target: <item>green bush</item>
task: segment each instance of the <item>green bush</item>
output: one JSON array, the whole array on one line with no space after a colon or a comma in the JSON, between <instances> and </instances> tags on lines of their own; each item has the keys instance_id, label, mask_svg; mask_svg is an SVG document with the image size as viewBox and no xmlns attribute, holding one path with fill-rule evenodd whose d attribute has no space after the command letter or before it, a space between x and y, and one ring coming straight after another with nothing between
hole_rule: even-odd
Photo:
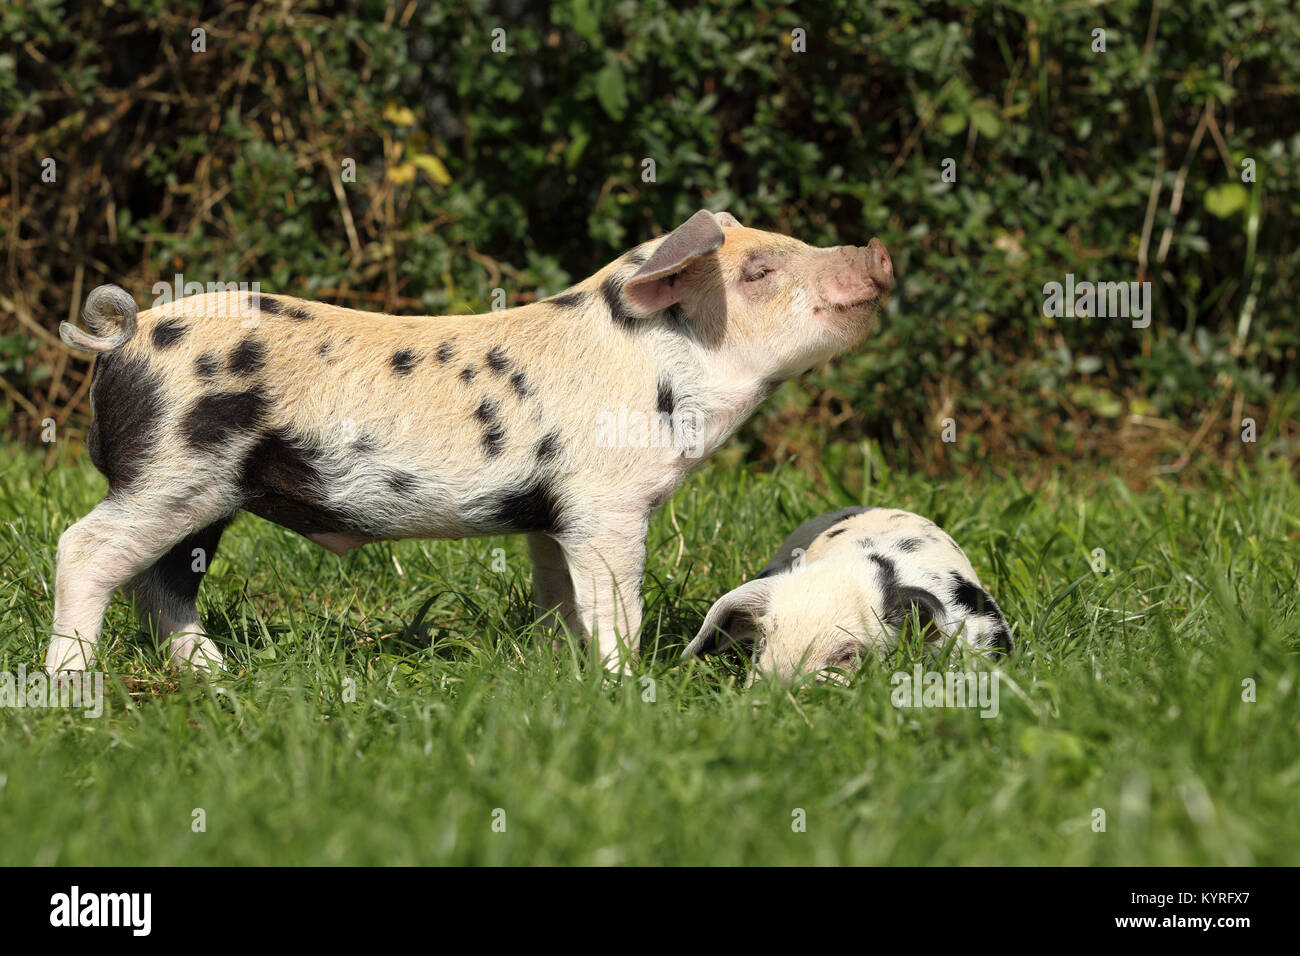
<instances>
[{"instance_id":1,"label":"green bush","mask_svg":"<svg viewBox=\"0 0 1300 956\"><path fill-rule=\"evenodd\" d=\"M43 415L84 420L83 364L60 359L50 331L98 281L122 282L143 302L156 281L262 281L262 287L367 308L412 312L484 311L497 285L516 303L553 292L706 205L818 244L861 243L878 234L892 251L901 284L880 330L863 349L780 391L731 452L764 462L796 454L842 471L866 438L888 462L936 471L994 461L1014 467L1068 456L1139 461L1181 445L1204 423L1201 450L1239 456L1239 417L1258 418L1261 448L1294 456L1300 265L1300 13L1283 1L1151 3L822 3L798 10L776 3L575 0L543 4L340 2L293 10L269 3L49 2L0 8L0 244L6 252L0 314L0 362L13 432L31 440ZM1143 331L1120 319L1045 319L1042 286L1065 277L1152 281L1153 322ZM939 420L955 420L957 444L939 442ZM40 181L42 158L57 160L58 183ZM195 27L206 29L206 53L190 51ZM1093 29L1106 29L1106 53L1092 52ZM1240 182L1244 159L1255 160L1256 182ZM792 30L806 30L806 53L792 50ZM506 53L492 52L494 29L505 29ZM944 159L955 159L956 183L940 178ZM645 158L655 160L656 182L642 181ZM355 162L356 182L343 181L344 161Z\"/></svg>"}]
</instances>

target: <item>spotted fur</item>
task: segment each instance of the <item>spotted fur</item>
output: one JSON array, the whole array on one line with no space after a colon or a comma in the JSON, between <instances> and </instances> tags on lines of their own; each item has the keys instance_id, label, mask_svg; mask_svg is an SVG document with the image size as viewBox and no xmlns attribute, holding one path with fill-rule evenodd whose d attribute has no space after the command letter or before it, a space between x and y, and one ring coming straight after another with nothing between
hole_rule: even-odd
<instances>
[{"instance_id":1,"label":"spotted fur","mask_svg":"<svg viewBox=\"0 0 1300 956\"><path fill-rule=\"evenodd\" d=\"M66 322L59 332L70 346L96 354L90 457L109 479L109 497L60 537L53 632L47 668L88 667L109 597L117 586L131 590L180 663L213 667L220 657L197 621L190 577L177 570L189 541L214 542L240 509L284 526L339 554L375 540L527 533L542 617L594 638L607 665L622 668L637 645L646 523L694 465L722 445L777 383L861 341L892 281L884 248L817 250L791 238L742 227L729 216L700 212L671 234L638 247L561 295L526 306L474 316L394 317L278 295L211 292L140 312L122 289L101 286L86 300L87 331ZM601 442L600 416L632 413L672 419L673 443ZM771 274L761 282L748 279L761 259Z\"/></svg>"},{"instance_id":2,"label":"spotted fur","mask_svg":"<svg viewBox=\"0 0 1300 956\"><path fill-rule=\"evenodd\" d=\"M759 575L716 601L686 653L700 653L726 640L753 646L753 675L789 679L797 674L845 666L869 651L884 651L894 646L914 620L920 620L925 640L936 644L956 638L980 653L997 654L1012 650L1011 631L1000 609L982 585L962 550L929 520L909 512L878 508L849 508L816 517L794 531Z\"/></svg>"}]
</instances>

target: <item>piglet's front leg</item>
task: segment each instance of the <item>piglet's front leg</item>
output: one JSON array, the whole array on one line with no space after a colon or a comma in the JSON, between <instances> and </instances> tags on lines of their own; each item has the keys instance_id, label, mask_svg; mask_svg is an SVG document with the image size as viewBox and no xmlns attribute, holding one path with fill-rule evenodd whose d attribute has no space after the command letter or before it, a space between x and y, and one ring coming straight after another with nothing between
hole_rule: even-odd
<instances>
[{"instance_id":1,"label":"piglet's front leg","mask_svg":"<svg viewBox=\"0 0 1300 956\"><path fill-rule=\"evenodd\" d=\"M594 533L561 539L573 586L574 605L578 622L589 638L595 641L603 667L614 673L627 674L639 648L639 632L642 614L640 589L645 565L645 539L648 523L643 516L623 522L610 522Z\"/></svg>"}]
</instances>

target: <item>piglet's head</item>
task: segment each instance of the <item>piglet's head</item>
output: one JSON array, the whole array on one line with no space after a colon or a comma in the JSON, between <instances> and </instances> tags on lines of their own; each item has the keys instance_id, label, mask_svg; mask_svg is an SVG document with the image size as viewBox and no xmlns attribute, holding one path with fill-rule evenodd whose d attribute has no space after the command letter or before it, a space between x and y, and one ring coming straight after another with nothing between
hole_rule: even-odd
<instances>
[{"instance_id":1,"label":"piglet's head","mask_svg":"<svg viewBox=\"0 0 1300 956\"><path fill-rule=\"evenodd\" d=\"M821 561L811 549L805 563L793 570L749 581L719 598L708 612L699 632L684 651L685 658L732 645L747 649L752 661L748 684L764 678L787 681L810 676L839 679L856 671L861 661L873 653L886 653L919 621L922 639L932 644L947 636L939 627L946 615L937 597L924 589L906 586L888 592L870 575L864 575L854 566L862 560L857 545L850 560L830 558Z\"/></svg>"},{"instance_id":2,"label":"piglet's head","mask_svg":"<svg viewBox=\"0 0 1300 956\"><path fill-rule=\"evenodd\" d=\"M643 315L670 310L705 347L725 350L755 373L771 378L788 378L862 341L894 284L892 261L882 242L873 238L865 247L843 246L821 249L787 236L743 227L732 215L700 211L660 241L623 285L623 297L632 311Z\"/></svg>"}]
</instances>

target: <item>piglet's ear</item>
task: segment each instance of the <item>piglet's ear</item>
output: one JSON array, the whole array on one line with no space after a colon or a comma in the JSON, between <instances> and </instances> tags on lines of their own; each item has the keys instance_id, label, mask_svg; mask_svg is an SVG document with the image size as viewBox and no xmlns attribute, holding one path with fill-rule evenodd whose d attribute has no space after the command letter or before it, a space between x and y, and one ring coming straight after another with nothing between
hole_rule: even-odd
<instances>
[{"instance_id":1,"label":"piglet's ear","mask_svg":"<svg viewBox=\"0 0 1300 956\"><path fill-rule=\"evenodd\" d=\"M718 250L724 243L723 228L713 213L702 209L667 236L651 256L624 285L624 296L633 309L645 313L657 312L680 301L683 291L675 281L677 274L696 260Z\"/></svg>"},{"instance_id":2,"label":"piglet's ear","mask_svg":"<svg viewBox=\"0 0 1300 956\"><path fill-rule=\"evenodd\" d=\"M683 658L695 656L730 642L745 644L752 642L757 630L757 620L768 608L772 585L772 578L761 578L747 582L718 599L709 610L699 631L682 654Z\"/></svg>"},{"instance_id":3,"label":"piglet's ear","mask_svg":"<svg viewBox=\"0 0 1300 956\"><path fill-rule=\"evenodd\" d=\"M947 618L942 602L931 592L919 587L903 586L898 589L897 598L887 610L885 624L901 636L912 629L914 621L919 622L922 641L929 643L943 640L946 635L940 624Z\"/></svg>"}]
</instances>

